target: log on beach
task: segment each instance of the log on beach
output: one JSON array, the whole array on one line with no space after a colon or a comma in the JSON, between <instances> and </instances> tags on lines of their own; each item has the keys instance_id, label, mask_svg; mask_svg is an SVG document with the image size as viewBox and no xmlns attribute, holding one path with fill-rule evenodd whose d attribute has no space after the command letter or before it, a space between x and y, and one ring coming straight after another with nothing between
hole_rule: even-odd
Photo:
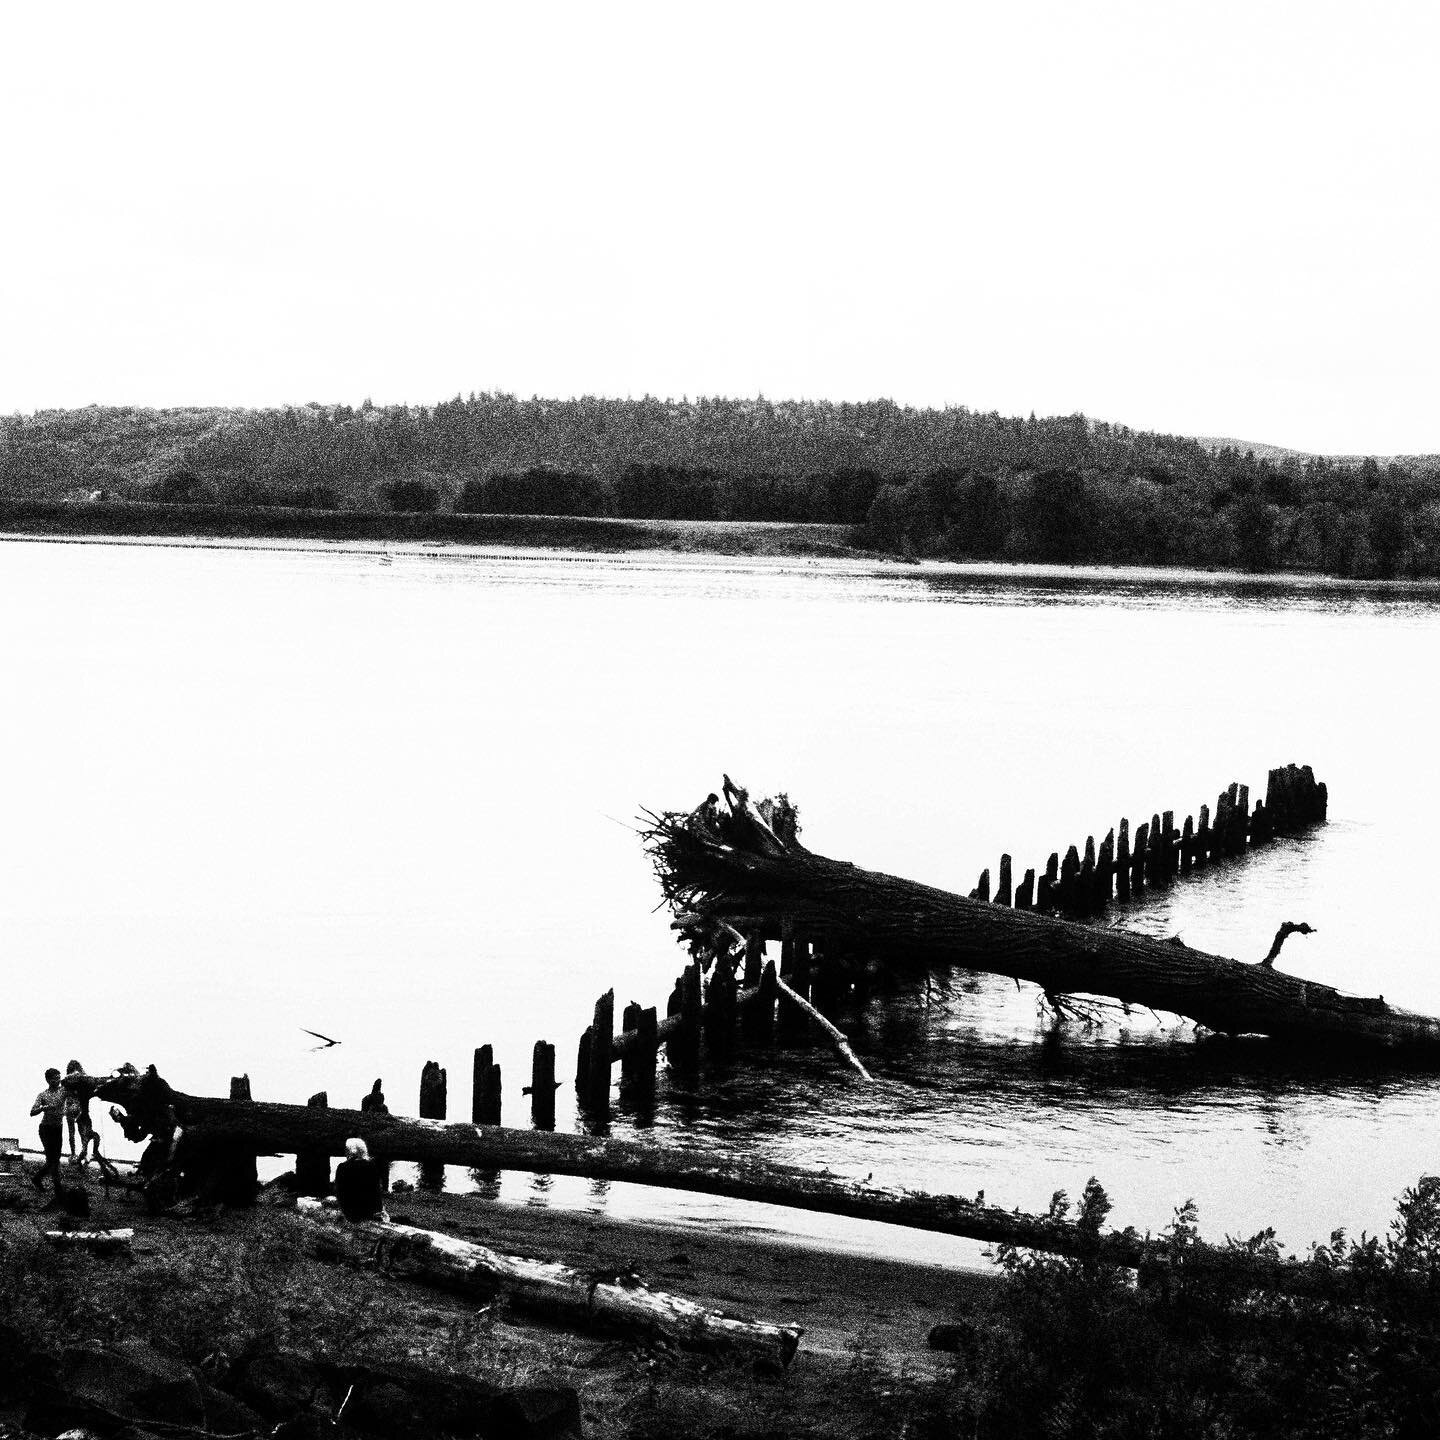
<instances>
[{"instance_id":1,"label":"log on beach","mask_svg":"<svg viewBox=\"0 0 1440 1440\"><path fill-rule=\"evenodd\" d=\"M48 1230L44 1232L45 1238L50 1245L61 1250L81 1250L97 1254L111 1254L130 1250L134 1235L133 1227L116 1229L60 1230Z\"/></svg>"},{"instance_id":2,"label":"log on beach","mask_svg":"<svg viewBox=\"0 0 1440 1440\"><path fill-rule=\"evenodd\" d=\"M442 1233L391 1222L350 1222L337 1210L301 1198L296 1212L355 1257L376 1258L389 1270L424 1284L488 1299L499 1291L514 1308L567 1324L663 1338L684 1348L742 1354L776 1370L786 1367L794 1357L803 1329L709 1309L682 1297L651 1289L630 1274L587 1274L564 1265L505 1254Z\"/></svg>"},{"instance_id":3,"label":"log on beach","mask_svg":"<svg viewBox=\"0 0 1440 1440\"><path fill-rule=\"evenodd\" d=\"M167 1101L181 1118L194 1154L213 1156L232 1148L284 1154L312 1150L340 1156L349 1137L363 1138L372 1154L386 1161L430 1162L486 1170L507 1170L627 1182L833 1214L1053 1252L1095 1254L1122 1264L1138 1264L1149 1252L1145 1243L1130 1233L1105 1236L1098 1248L1072 1225L965 1199L855 1182L793 1166L732 1159L707 1150L676 1148L597 1136L408 1118L377 1112L187 1095L165 1086ZM102 1098L143 1109L145 1098L141 1081L120 1075L104 1083Z\"/></svg>"},{"instance_id":4,"label":"log on beach","mask_svg":"<svg viewBox=\"0 0 1440 1440\"><path fill-rule=\"evenodd\" d=\"M666 899L678 915L772 938L788 926L822 944L843 941L896 973L920 976L947 967L965 967L1034 983L1051 995L1089 994L1174 1013L1216 1032L1257 1034L1343 1046L1403 1047L1440 1059L1440 1019L1391 1007L1382 998L1357 996L1260 966L1124 930L1096 928L1050 915L998 906L817 854L789 834L782 839L751 809L742 792L728 786L731 812L703 833L684 813L653 816L646 840Z\"/></svg>"},{"instance_id":5,"label":"log on beach","mask_svg":"<svg viewBox=\"0 0 1440 1440\"><path fill-rule=\"evenodd\" d=\"M477 1169L521 1171L628 1182L837 1215L1133 1267L1167 1263L1169 1246L1127 1230L1095 1233L1069 1222L962 1198L857 1182L792 1166L728 1158L710 1151L659 1146L617 1139L415 1119L348 1110L192 1096L171 1091L172 1101L191 1135L212 1155L230 1146L287 1154L306 1147L341 1155L347 1137L362 1137L373 1154L386 1160L442 1163ZM1215 1252L1214 1262L1196 1261L1218 1277L1259 1284L1286 1283L1287 1267ZM124 1102L123 1082L114 1082L105 1098Z\"/></svg>"},{"instance_id":6,"label":"log on beach","mask_svg":"<svg viewBox=\"0 0 1440 1440\"><path fill-rule=\"evenodd\" d=\"M358 1135L379 1158L615 1180L845 1216L1139 1269L1165 1270L1174 1258L1168 1241L1125 1231L1098 1231L1057 1217L1004 1209L975 1200L855 1182L797 1167L726 1158L709 1151L666 1148L631 1141L405 1118L373 1112L189 1096L166 1087L167 1103L175 1107L199 1153L213 1156L229 1147L283 1154L309 1147L341 1155L346 1139ZM1223 1248L1195 1245L1185 1260L1190 1271L1226 1283L1307 1293L1316 1287L1314 1267ZM106 1083L101 1096L123 1104L140 1099L136 1077L118 1077Z\"/></svg>"}]
</instances>

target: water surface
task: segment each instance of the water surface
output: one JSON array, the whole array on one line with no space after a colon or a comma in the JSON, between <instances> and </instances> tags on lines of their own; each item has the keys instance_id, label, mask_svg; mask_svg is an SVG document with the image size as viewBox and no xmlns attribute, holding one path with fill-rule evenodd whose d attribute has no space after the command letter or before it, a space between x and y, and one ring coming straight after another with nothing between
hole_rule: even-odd
<instances>
[{"instance_id":1,"label":"water surface","mask_svg":"<svg viewBox=\"0 0 1440 1440\"><path fill-rule=\"evenodd\" d=\"M1282 919L1308 920L1319 933L1289 941L1281 963L1298 975L1440 1014L1440 985L1426 879L1440 779L1433 742L1440 607L1425 591L1358 592L1326 584L1225 582L1189 575L431 549L19 542L0 544L0 733L9 762L0 839L0 932L7 962L7 1043L0 1055L0 1131L30 1137L29 1104L47 1064L153 1062L182 1089L224 1094L231 1074L249 1073L256 1097L354 1104L380 1074L396 1112L413 1113L422 1061L448 1066L454 1114L467 1114L471 1051L491 1042L506 1074L506 1119L521 1122L532 1042L555 1042L564 1078L597 994L661 1005L682 963L633 825L641 809L690 808L728 771L758 795L784 789L799 803L805 843L825 853L963 891L1007 850L1019 874L1057 849L1164 808L1189 815L1232 779L1260 788L1271 765L1308 761L1331 788L1331 825L1121 913L1121 922L1245 959L1262 956ZM1275 1227L1297 1248L1337 1227L1384 1229L1399 1190L1436 1165L1431 1077L1330 1063L1255 1042L1197 1044L1192 1029L1142 1011L1098 1029L1049 1032L1030 987L959 974L945 993L896 995L845 1021L878 1081L867 1088L826 1049L781 1053L660 1104L655 1129L739 1152L1036 1209L1096 1173L1113 1195L1116 1221L1158 1230L1192 1196L1211 1235ZM608 1186L504 1176L501 1196L799 1228L869 1245L915 1245L869 1227ZM341 1046L313 1053L301 1026L341 1038ZM575 1125L569 1087L560 1091L560 1126Z\"/></svg>"}]
</instances>

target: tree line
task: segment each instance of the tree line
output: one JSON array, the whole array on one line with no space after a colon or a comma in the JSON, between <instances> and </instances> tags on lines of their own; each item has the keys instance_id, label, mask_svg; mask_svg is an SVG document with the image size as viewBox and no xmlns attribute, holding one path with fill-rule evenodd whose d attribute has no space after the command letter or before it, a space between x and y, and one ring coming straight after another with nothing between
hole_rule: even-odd
<instances>
[{"instance_id":1,"label":"tree line","mask_svg":"<svg viewBox=\"0 0 1440 1440\"><path fill-rule=\"evenodd\" d=\"M953 407L929 411L878 401L855 404L753 400L551 400L484 393L430 407L317 405L265 410L91 408L0 420L0 495L29 498L104 498L244 506L596 516L647 519L818 522L851 527L853 543L880 551L922 557L1293 569L1356 577L1440 576L1440 460L1310 457L1221 446L1068 416L1018 419Z\"/></svg>"}]
</instances>

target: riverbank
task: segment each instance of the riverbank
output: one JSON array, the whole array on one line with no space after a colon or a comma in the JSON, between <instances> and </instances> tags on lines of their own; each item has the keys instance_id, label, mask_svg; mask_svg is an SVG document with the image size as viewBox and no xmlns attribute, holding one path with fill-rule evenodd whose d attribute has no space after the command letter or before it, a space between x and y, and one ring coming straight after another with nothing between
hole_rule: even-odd
<instances>
[{"instance_id":1,"label":"riverbank","mask_svg":"<svg viewBox=\"0 0 1440 1440\"><path fill-rule=\"evenodd\" d=\"M801 1321L807 1329L789 1369L762 1368L725 1354L681 1352L659 1338L626 1338L533 1322L512 1312L494 1291L443 1293L399 1279L381 1253L333 1246L333 1230L304 1221L277 1187L251 1209L146 1215L132 1197L90 1191L92 1226L133 1228L132 1249L107 1257L47 1244L43 1232L57 1222L20 1177L0 1209L0 1440L27 1440L72 1430L144 1440L161 1435L433 1437L452 1434L578 1440L859 1440L1175 1434L1271 1437L1434 1435L1440 1420L1440 1179L1424 1178L1403 1196L1389 1238L1315 1248L1306 1295L1218 1285L1188 1265L1195 1241L1193 1210L1177 1211L1168 1265L1138 1286L1133 1272L1096 1261L1007 1252L994 1280L932 1267L817 1252L720 1231L699 1236L656 1223L641 1225L421 1193L391 1194L391 1218L541 1259L564 1261L599 1281L634 1270L653 1288L769 1321ZM1103 1226L1110 1202L1092 1180L1073 1215L1080 1225ZM930 1324L949 1322L948 1352L928 1348ZM1243 1244L1254 1254L1274 1249L1268 1231Z\"/></svg>"},{"instance_id":2,"label":"riverbank","mask_svg":"<svg viewBox=\"0 0 1440 1440\"><path fill-rule=\"evenodd\" d=\"M193 1366L207 1357L216 1375L263 1342L338 1364L419 1365L496 1384L576 1391L586 1437L790 1435L845 1440L904 1433L910 1420L941 1407L951 1363L926 1347L930 1326L957 1318L991 1287L989 1277L932 1266L826 1252L747 1234L613 1221L596 1216L417 1192L391 1196L391 1218L480 1242L502 1252L562 1262L585 1273L634 1270L651 1286L717 1309L805 1327L797 1356L784 1375L762 1374L742 1362L548 1326L465 1298L422 1289L374 1269L325 1263L312 1253L313 1235L278 1196L250 1211L152 1217L128 1194L103 1192L91 1181L92 1225L134 1227L133 1255L113 1258L54 1254L39 1236L56 1220L25 1187L0 1217L0 1322L18 1326L51 1353L88 1342L135 1340ZM13 1393L0 1409L0 1424L19 1425L29 1402Z\"/></svg>"},{"instance_id":3,"label":"riverbank","mask_svg":"<svg viewBox=\"0 0 1440 1440\"><path fill-rule=\"evenodd\" d=\"M574 516L403 512L96 501L0 500L0 533L60 539L91 538L183 538L292 541L305 540L412 543L421 542L607 552L654 550L742 555L859 557L870 554L851 545L851 526L760 521L633 520Z\"/></svg>"},{"instance_id":4,"label":"riverbank","mask_svg":"<svg viewBox=\"0 0 1440 1440\"><path fill-rule=\"evenodd\" d=\"M1007 583L1020 581L1059 585L1109 583L1146 592L1167 590L1201 593L1230 587L1256 593L1279 589L1391 596L1433 596L1440 592L1440 579L1373 579L1291 570L1260 573L1174 564L1063 563L1039 560L965 560L930 558L858 544L855 526L778 521L617 519L581 516L399 512L106 501L90 502L0 499L0 539L178 544L302 546L310 542L397 550L444 547L560 552L581 555L680 555L789 560L822 559L925 575Z\"/></svg>"}]
</instances>

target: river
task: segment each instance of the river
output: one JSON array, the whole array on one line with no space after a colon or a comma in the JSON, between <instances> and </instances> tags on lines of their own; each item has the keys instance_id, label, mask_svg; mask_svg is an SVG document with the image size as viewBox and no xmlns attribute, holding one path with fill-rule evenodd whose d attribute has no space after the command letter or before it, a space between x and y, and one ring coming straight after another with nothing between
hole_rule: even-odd
<instances>
[{"instance_id":1,"label":"river","mask_svg":"<svg viewBox=\"0 0 1440 1440\"><path fill-rule=\"evenodd\" d=\"M1436 593L1174 574L338 545L66 543L17 539L0 545L0 737L7 762L0 833L0 934L7 974L0 1131L35 1143L27 1110L47 1064L153 1062L181 1089L224 1094L231 1074L249 1073L256 1098L356 1103L378 1075L397 1113L414 1113L422 1061L448 1067L453 1115L467 1116L471 1050L490 1042L505 1072L506 1120L523 1122L532 1042L552 1040L564 1080L597 994L662 1005L682 962L634 827L642 809L689 809L728 772L757 795L788 791L812 849L962 891L1008 850L1019 875L1057 849L1171 807L1178 823L1234 779L1261 793L1270 766L1308 762L1331 789L1329 825L1117 913L1119 922L1249 960L1263 955L1280 920L1308 920L1318 933L1287 942L1283 969L1399 1005L1440 1014L1440 967L1426 895L1440 773L1434 740L1440 605ZM1271 1224L1294 1250L1336 1229L1384 1231L1403 1188L1440 1165L1436 1078L1274 1054L1263 1041L1207 1043L1166 1015L1050 1033L1029 986L959 974L945 993L892 996L845 1022L877 1080L869 1088L823 1047L740 1064L686 1096L662 1094L652 1127L664 1137L1035 1210L1096 1174L1114 1199L1113 1222L1158 1231L1192 1197L1206 1235L1249 1234ZM578 1205L737 1226L782 1227L866 1248L950 1253L927 1236L625 1187L510 1175L488 1188L506 1202ZM576 1125L569 1085L559 1095L559 1127ZM341 1040L318 1052L302 1026ZM133 1154L107 1121L107 1148ZM613 1134L649 1128L619 1114Z\"/></svg>"}]
</instances>

